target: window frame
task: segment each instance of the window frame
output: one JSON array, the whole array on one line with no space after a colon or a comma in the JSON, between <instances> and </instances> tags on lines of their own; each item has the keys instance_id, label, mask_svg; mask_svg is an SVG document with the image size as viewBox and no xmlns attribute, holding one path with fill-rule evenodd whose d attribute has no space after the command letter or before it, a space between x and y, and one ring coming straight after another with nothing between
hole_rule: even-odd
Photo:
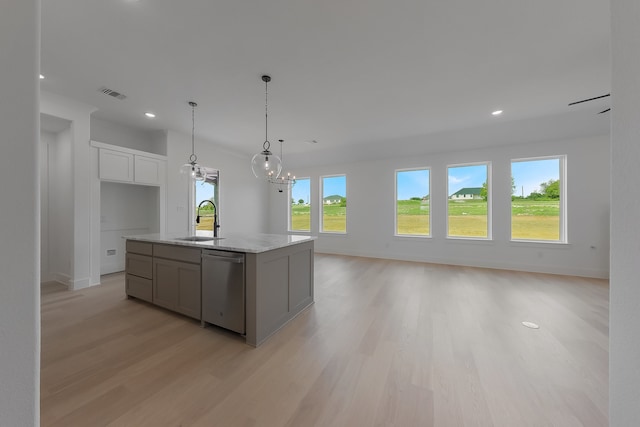
<instances>
[{"instance_id":1,"label":"window frame","mask_svg":"<svg viewBox=\"0 0 640 427\"><path fill-rule=\"evenodd\" d=\"M416 167L412 168L408 168L396 169L394 173L395 186L394 187L394 236L397 237L422 238L431 238L432 234L431 193L432 180L431 167ZM402 172L420 171L424 171L428 171L429 182L428 186L429 204L429 234L402 234L398 233L398 174Z\"/></svg>"},{"instance_id":2,"label":"window frame","mask_svg":"<svg viewBox=\"0 0 640 427\"><path fill-rule=\"evenodd\" d=\"M345 231L328 231L324 230L324 178L345 177L345 194L344 198L348 200L347 195L348 194L347 175L345 174L332 174L328 175L323 175L319 177L319 234L338 235L346 235L348 231L348 201L345 210Z\"/></svg>"},{"instance_id":3,"label":"window frame","mask_svg":"<svg viewBox=\"0 0 640 427\"><path fill-rule=\"evenodd\" d=\"M307 180L309 183L309 216L310 214L309 222L309 230L292 230L292 204L291 202L292 198L293 186L289 186L288 190L288 194L287 215L288 219L287 230L291 233L310 234L312 226L312 218L313 206L311 195L311 177L303 177L299 178L296 178L296 184L301 180Z\"/></svg>"},{"instance_id":4,"label":"window frame","mask_svg":"<svg viewBox=\"0 0 640 427\"><path fill-rule=\"evenodd\" d=\"M446 207L445 222L446 238L453 240L468 240L489 241L493 241L492 230L492 195L493 191L492 186L492 161L481 161L479 162L471 162L451 164L446 165L445 169L446 177ZM449 210L450 193L449 182L449 169L470 166L479 166L482 165L486 166L487 198L487 237L477 236L453 236L449 234L449 217L450 219Z\"/></svg>"},{"instance_id":5,"label":"window frame","mask_svg":"<svg viewBox=\"0 0 640 427\"><path fill-rule=\"evenodd\" d=\"M196 199L196 185L201 185L201 181L197 181L191 177L189 177L189 203L188 207L189 215L189 229L192 234L196 234L197 229L197 225L195 221L197 215L196 210L196 203L199 203ZM215 175L215 179L207 179L206 181L215 181L214 196L214 202L216 206L216 214L220 224L220 170L208 167L203 167L205 170L208 177Z\"/></svg>"},{"instance_id":6,"label":"window frame","mask_svg":"<svg viewBox=\"0 0 640 427\"><path fill-rule=\"evenodd\" d=\"M510 159L510 176L513 177L513 162L526 162L557 159L559 162L560 197L559 202L559 240L523 239L513 239L513 217L512 213L513 205L513 200L509 197L510 201L509 208L509 241L516 243L555 244L569 244L568 238L567 225L568 220L567 211L566 195L567 189L567 154L562 155L540 156Z\"/></svg>"}]
</instances>

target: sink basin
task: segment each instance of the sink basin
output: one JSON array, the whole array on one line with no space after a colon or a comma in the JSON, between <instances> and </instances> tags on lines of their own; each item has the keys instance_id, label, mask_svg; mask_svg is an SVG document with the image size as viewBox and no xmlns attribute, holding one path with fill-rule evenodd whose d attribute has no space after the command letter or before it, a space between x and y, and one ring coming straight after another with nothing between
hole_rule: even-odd
<instances>
[{"instance_id":1,"label":"sink basin","mask_svg":"<svg viewBox=\"0 0 640 427\"><path fill-rule=\"evenodd\" d=\"M224 239L220 237L196 236L185 236L187 237L176 238L175 240L185 241L198 242L210 241Z\"/></svg>"}]
</instances>

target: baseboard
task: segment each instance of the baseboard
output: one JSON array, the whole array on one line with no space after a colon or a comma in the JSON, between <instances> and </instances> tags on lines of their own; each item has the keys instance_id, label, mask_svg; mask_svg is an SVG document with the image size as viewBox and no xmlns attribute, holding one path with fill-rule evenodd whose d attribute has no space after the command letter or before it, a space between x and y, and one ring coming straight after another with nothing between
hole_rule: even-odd
<instances>
[{"instance_id":1,"label":"baseboard","mask_svg":"<svg viewBox=\"0 0 640 427\"><path fill-rule=\"evenodd\" d=\"M51 280L59 283L66 286L69 289L71 289L71 280L69 275L61 273L52 273L48 276L50 276Z\"/></svg>"},{"instance_id":2,"label":"baseboard","mask_svg":"<svg viewBox=\"0 0 640 427\"><path fill-rule=\"evenodd\" d=\"M467 259L458 259L454 260L441 258L432 258L426 259L404 254L396 255L391 255L362 251L325 250L316 248L314 253L319 253L360 257L380 259L417 262L470 267L485 268L536 273L542 273L583 277L603 279L609 279L609 271L604 271L596 269L587 269L562 266L545 266L529 264L490 262Z\"/></svg>"},{"instance_id":3,"label":"baseboard","mask_svg":"<svg viewBox=\"0 0 640 427\"><path fill-rule=\"evenodd\" d=\"M89 277L81 279L78 279L70 281L69 289L72 290L77 290L90 287L91 286L91 281Z\"/></svg>"}]
</instances>

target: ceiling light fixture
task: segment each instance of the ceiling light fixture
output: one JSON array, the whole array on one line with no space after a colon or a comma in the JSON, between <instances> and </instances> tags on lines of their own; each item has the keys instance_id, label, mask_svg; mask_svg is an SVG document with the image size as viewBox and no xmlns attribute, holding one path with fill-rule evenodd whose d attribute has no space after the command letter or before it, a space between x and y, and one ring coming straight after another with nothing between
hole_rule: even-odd
<instances>
[{"instance_id":1,"label":"ceiling light fixture","mask_svg":"<svg viewBox=\"0 0 640 427\"><path fill-rule=\"evenodd\" d=\"M181 167L181 172L186 174L190 174L193 179L197 181L204 181L206 178L206 173L203 167L197 164L197 157L195 153L195 107L197 107L197 103L192 101L187 102L191 106L192 112L192 137L191 135L192 150L191 154L189 158L189 162L185 164Z\"/></svg>"},{"instance_id":2,"label":"ceiling light fixture","mask_svg":"<svg viewBox=\"0 0 640 427\"><path fill-rule=\"evenodd\" d=\"M263 150L253 156L251 166L254 176L260 179L263 179L272 184L277 184L279 192L283 192L283 188L295 185L295 177L289 173L285 176L280 176L282 169L282 148L283 140L279 139L280 147L280 157L273 154L270 150L270 143L268 139L268 84L271 80L271 76L264 75L260 78L265 82L265 140L263 143Z\"/></svg>"},{"instance_id":3,"label":"ceiling light fixture","mask_svg":"<svg viewBox=\"0 0 640 427\"><path fill-rule=\"evenodd\" d=\"M498 116L502 114L503 112L503 110L495 110L497 111L493 111L492 114L494 116Z\"/></svg>"},{"instance_id":4,"label":"ceiling light fixture","mask_svg":"<svg viewBox=\"0 0 640 427\"><path fill-rule=\"evenodd\" d=\"M145 112L144 115L148 118L154 118L157 116L154 113L150 112Z\"/></svg>"},{"instance_id":5,"label":"ceiling light fixture","mask_svg":"<svg viewBox=\"0 0 640 427\"><path fill-rule=\"evenodd\" d=\"M278 185L278 190L281 194L285 187L293 186L296 183L295 176L293 176L289 173L288 172L286 176L282 175L278 178L269 180L270 183ZM280 147L280 157L283 162L282 144L285 140L279 139Z\"/></svg>"},{"instance_id":6,"label":"ceiling light fixture","mask_svg":"<svg viewBox=\"0 0 640 427\"><path fill-rule=\"evenodd\" d=\"M265 140L263 143L263 150L253 156L251 165L253 173L255 177L267 180L267 181L278 178L282 169L282 164L281 159L270 151L270 143L268 139L268 84L271 80L271 77L267 75L263 75L261 80L265 82Z\"/></svg>"},{"instance_id":7,"label":"ceiling light fixture","mask_svg":"<svg viewBox=\"0 0 640 427\"><path fill-rule=\"evenodd\" d=\"M42 74L39 74L39 79L41 80L45 78L46 77Z\"/></svg>"}]
</instances>

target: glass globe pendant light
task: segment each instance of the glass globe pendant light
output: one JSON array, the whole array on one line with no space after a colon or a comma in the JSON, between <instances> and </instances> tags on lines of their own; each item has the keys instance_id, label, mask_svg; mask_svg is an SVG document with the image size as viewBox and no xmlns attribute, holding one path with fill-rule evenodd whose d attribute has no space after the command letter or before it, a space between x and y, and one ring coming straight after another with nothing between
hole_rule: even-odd
<instances>
[{"instance_id":1,"label":"glass globe pendant light","mask_svg":"<svg viewBox=\"0 0 640 427\"><path fill-rule=\"evenodd\" d=\"M262 79L265 83L265 140L263 144L263 150L253 156L251 165L253 173L256 177L269 181L277 179L281 173L282 167L282 163L281 159L270 151L270 143L268 140L268 94L267 87L268 83L271 79L271 77L263 74Z\"/></svg>"},{"instance_id":2,"label":"glass globe pendant light","mask_svg":"<svg viewBox=\"0 0 640 427\"><path fill-rule=\"evenodd\" d=\"M192 101L187 102L191 106L192 112L192 134L191 138L192 146L192 152L189 158L189 162L185 164L181 167L181 173L189 174L191 178L197 181L206 181L206 173L204 169L197 163L197 157L195 153L195 111L195 107L197 107L197 103Z\"/></svg>"}]
</instances>

